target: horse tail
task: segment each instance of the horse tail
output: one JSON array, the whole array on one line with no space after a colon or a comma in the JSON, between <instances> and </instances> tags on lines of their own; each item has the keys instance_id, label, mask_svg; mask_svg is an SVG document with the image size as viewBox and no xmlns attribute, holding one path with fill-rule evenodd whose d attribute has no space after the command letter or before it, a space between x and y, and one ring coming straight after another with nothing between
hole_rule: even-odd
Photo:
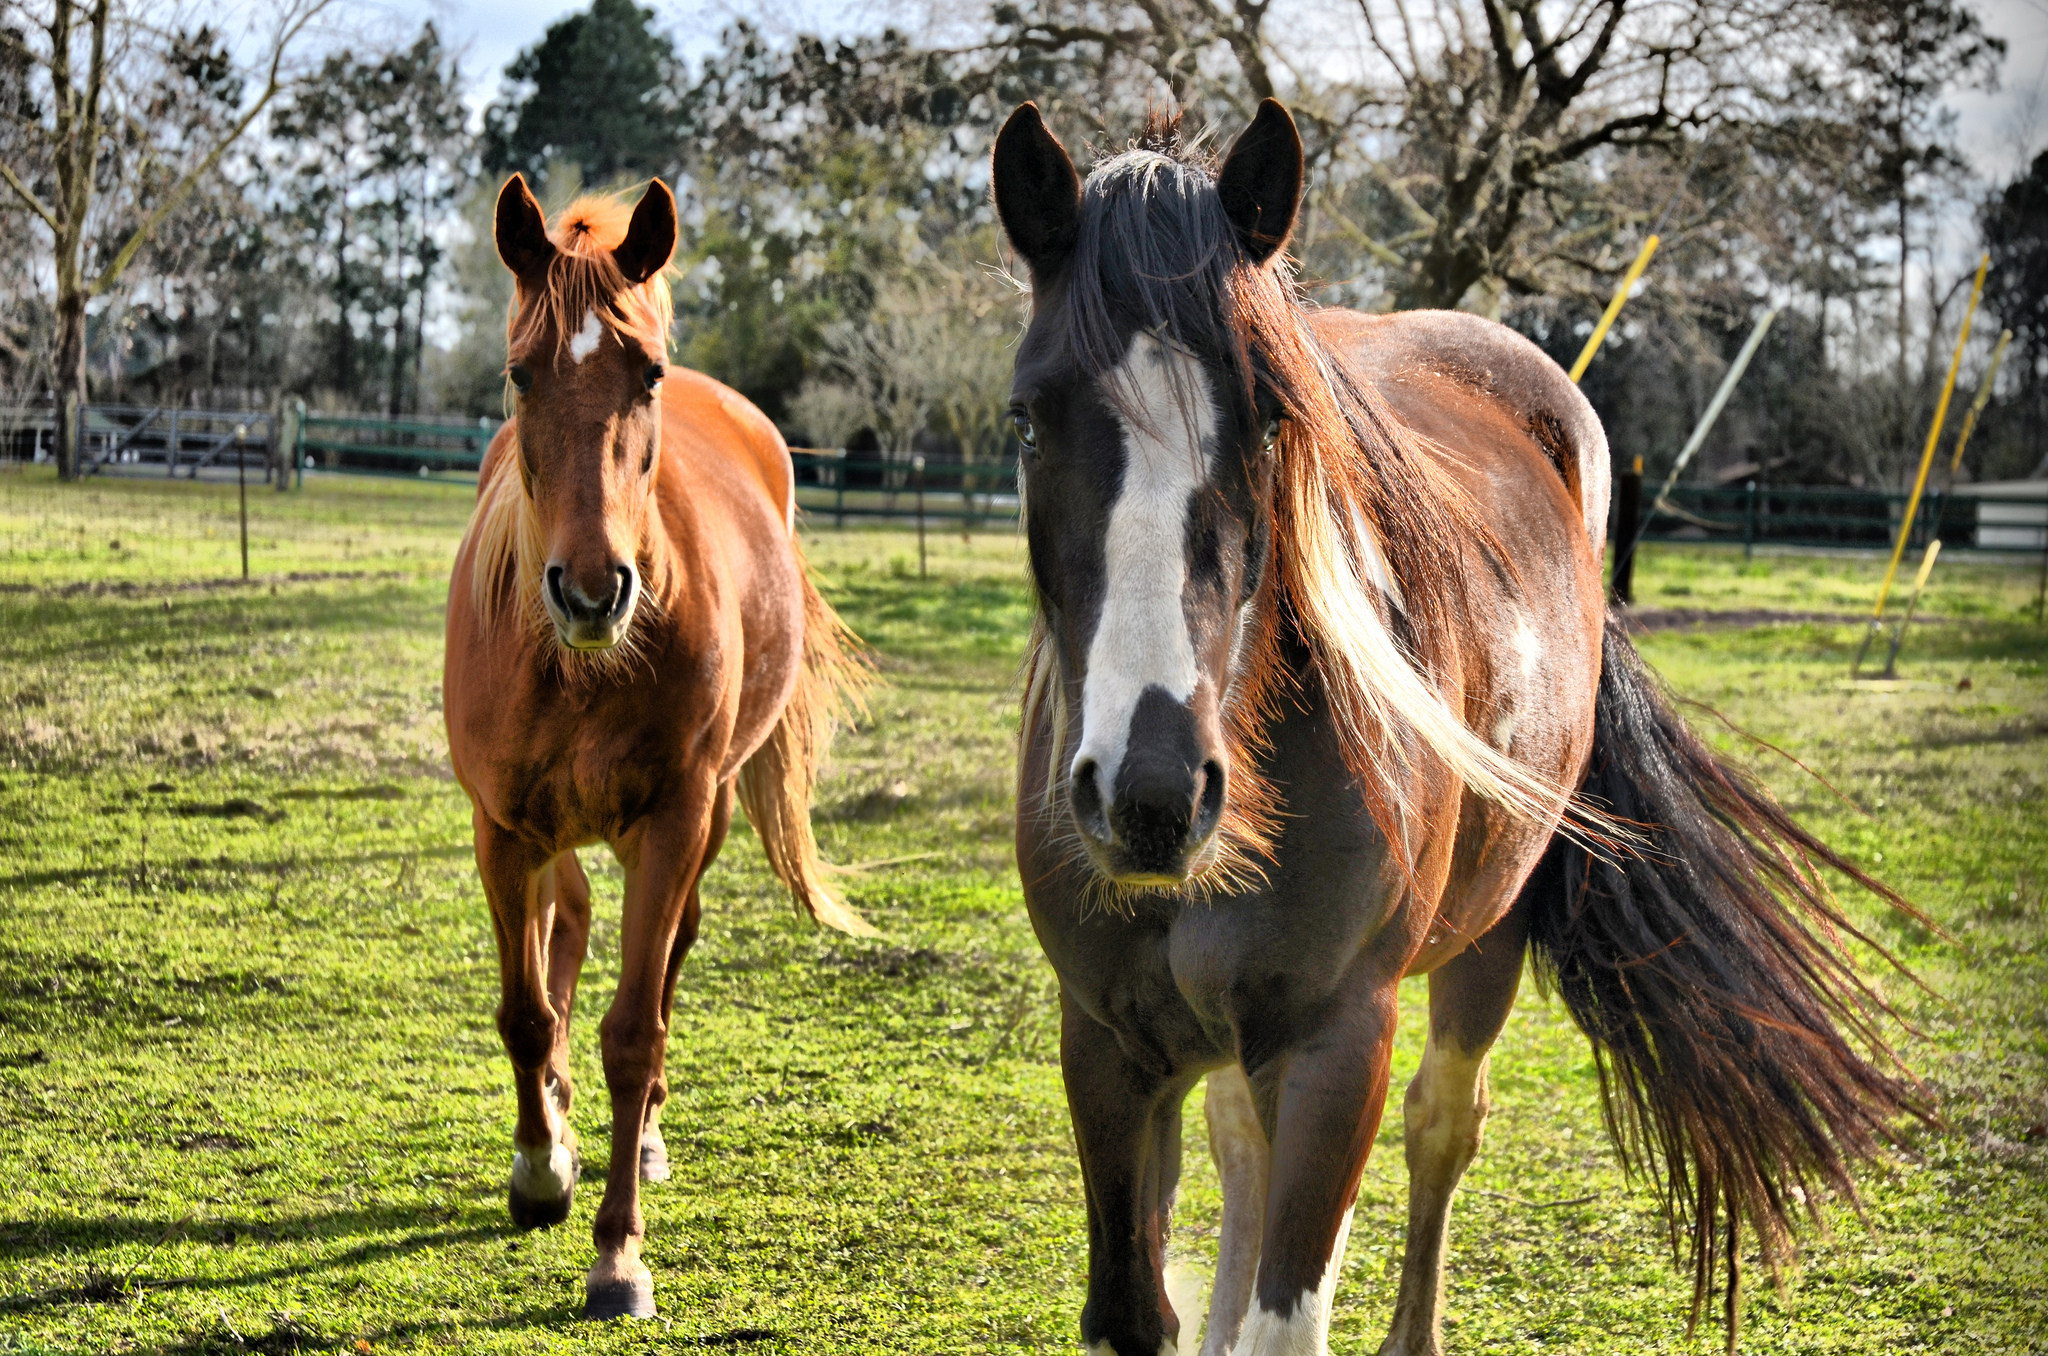
<instances>
[{"instance_id":1,"label":"horse tail","mask_svg":"<svg viewBox=\"0 0 2048 1356\"><path fill-rule=\"evenodd\" d=\"M1848 1165L1898 1141L1895 1122L1905 1112L1931 1123L1933 1115L1878 1028L1897 1015L1860 975L1842 945L1843 934L1870 943L1841 912L1816 868L1829 867L1918 919L1910 904L1804 830L1760 784L1716 754L1687 726L1611 612L1606 623L1592 754L1582 793L1642 835L1632 848L1601 850L1556 836L1526 889L1538 981L1558 994L1595 1049L1606 1127L1628 1172L1644 1171L1658 1188L1674 1258L1685 1256L1693 1275L1692 1325L1715 1294L1718 1268L1727 1267L1724 1316L1730 1353L1738 1332L1741 1230L1746 1222L1773 1277L1793 1250L1792 1229L1801 1206L1818 1222L1818 1190L1828 1188L1857 1203Z\"/></svg>"},{"instance_id":2,"label":"horse tail","mask_svg":"<svg viewBox=\"0 0 2048 1356\"><path fill-rule=\"evenodd\" d=\"M744 763L737 777L737 793L771 867L799 905L817 923L855 936L876 936L876 929L828 889L810 819L815 781L837 725L862 696L870 671L859 643L812 583L798 556L804 603L802 659L795 687L767 741Z\"/></svg>"}]
</instances>

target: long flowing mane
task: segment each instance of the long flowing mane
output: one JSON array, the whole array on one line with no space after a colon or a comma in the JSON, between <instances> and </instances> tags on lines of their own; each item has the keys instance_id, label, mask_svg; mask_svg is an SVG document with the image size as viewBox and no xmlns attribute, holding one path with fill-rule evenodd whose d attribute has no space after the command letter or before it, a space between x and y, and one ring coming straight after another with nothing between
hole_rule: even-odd
<instances>
[{"instance_id":1,"label":"long flowing mane","mask_svg":"<svg viewBox=\"0 0 2048 1356\"><path fill-rule=\"evenodd\" d=\"M1478 794L1522 816L1552 819L1571 801L1570 792L1507 758L1471 732L1463 719L1463 569L1455 543L1477 540L1503 574L1512 570L1466 494L1437 467L1422 443L1314 332L1302 291L1285 267L1253 267L1235 240L1207 156L1181 138L1178 115L1153 115L1137 144L1097 165L1084 183L1079 235L1064 286L1066 352L1082 373L1100 380L1117 370L1133 315L1169 345L1228 362L1250 396L1262 389L1276 398L1284 415L1273 455L1270 517L1274 555L1225 706L1231 778L1218 858L1195 882L1196 890L1223 888L1257 870L1274 833L1276 796L1255 770L1275 706L1296 680L1280 654L1284 626L1303 642L1375 822L1400 857L1415 860L1405 829L1407 794L1431 761ZM1046 803L1063 777L1071 714L1050 631L1041 613L1026 660L1026 724L1048 718L1055 742ZM1141 414L1107 382L1108 394L1134 419Z\"/></svg>"},{"instance_id":2,"label":"long flowing mane","mask_svg":"<svg viewBox=\"0 0 2048 1356\"><path fill-rule=\"evenodd\" d=\"M633 208L623 195L580 197L559 215L548 235L556 250L541 288L519 279L506 318L507 351L518 352L555 336L554 362L587 313L595 315L614 335L633 338L666 357L674 304L666 269L637 285L627 280L613 255L629 228ZM549 626L540 591L544 561L538 518L519 465L516 422L512 442L481 491L468 531L476 546L471 580L474 606L487 627L495 624L509 604L520 625L539 635ZM664 553L653 552L641 561L647 603L658 606L668 598L671 584ZM640 628L636 626L621 645L592 655L573 655L579 666L611 670L631 659ZM508 379L507 402L514 400Z\"/></svg>"}]
</instances>

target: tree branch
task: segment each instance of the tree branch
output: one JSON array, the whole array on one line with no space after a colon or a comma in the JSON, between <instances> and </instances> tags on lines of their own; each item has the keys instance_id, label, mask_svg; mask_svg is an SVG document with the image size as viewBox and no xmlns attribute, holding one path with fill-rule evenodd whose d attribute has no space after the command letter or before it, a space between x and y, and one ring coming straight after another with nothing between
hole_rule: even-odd
<instances>
[{"instance_id":1,"label":"tree branch","mask_svg":"<svg viewBox=\"0 0 2048 1356\"><path fill-rule=\"evenodd\" d=\"M203 178L214 169L229 148L254 121L281 88L280 71L287 48L316 16L317 17L333 0L314 0L296 17L290 16L282 23L272 51L264 89L247 113L230 128L204 159L173 186L155 208L131 234L115 257L85 291L89 298L99 296L114 284L140 250Z\"/></svg>"},{"instance_id":2,"label":"tree branch","mask_svg":"<svg viewBox=\"0 0 2048 1356\"><path fill-rule=\"evenodd\" d=\"M0 175L15 192L24 204L42 220L53 232L59 229L58 221L51 209L47 206L27 187L20 180L10 166L0 161Z\"/></svg>"}]
</instances>

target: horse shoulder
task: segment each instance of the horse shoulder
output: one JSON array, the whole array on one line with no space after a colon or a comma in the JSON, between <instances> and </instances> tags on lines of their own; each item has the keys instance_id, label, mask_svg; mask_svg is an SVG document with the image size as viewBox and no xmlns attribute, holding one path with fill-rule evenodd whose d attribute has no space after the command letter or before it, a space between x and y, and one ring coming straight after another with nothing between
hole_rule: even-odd
<instances>
[{"instance_id":1,"label":"horse shoulder","mask_svg":"<svg viewBox=\"0 0 2048 1356\"><path fill-rule=\"evenodd\" d=\"M752 488L757 488L788 531L793 530L795 504L793 467L787 445L771 420L752 401L715 379L690 369L672 368L663 389L666 442L680 437L695 455L692 460L714 460L719 468L741 473Z\"/></svg>"}]
</instances>

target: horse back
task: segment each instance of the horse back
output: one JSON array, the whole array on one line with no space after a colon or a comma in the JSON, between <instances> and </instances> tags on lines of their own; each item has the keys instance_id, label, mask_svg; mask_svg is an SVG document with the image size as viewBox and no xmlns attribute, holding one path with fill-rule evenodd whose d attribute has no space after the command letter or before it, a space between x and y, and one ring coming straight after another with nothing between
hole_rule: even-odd
<instances>
[{"instance_id":1,"label":"horse back","mask_svg":"<svg viewBox=\"0 0 2048 1356\"><path fill-rule=\"evenodd\" d=\"M1410 428L1455 453L1451 465L1497 474L1512 465L1516 473L1533 458L1547 464L1576 510L1595 559L1604 550L1610 488L1609 452L1599 418L1583 395L1553 360L1527 338L1496 322L1462 312L1416 311L1377 316L1335 310L1318 314L1316 324L1326 341L1352 362Z\"/></svg>"}]
</instances>

